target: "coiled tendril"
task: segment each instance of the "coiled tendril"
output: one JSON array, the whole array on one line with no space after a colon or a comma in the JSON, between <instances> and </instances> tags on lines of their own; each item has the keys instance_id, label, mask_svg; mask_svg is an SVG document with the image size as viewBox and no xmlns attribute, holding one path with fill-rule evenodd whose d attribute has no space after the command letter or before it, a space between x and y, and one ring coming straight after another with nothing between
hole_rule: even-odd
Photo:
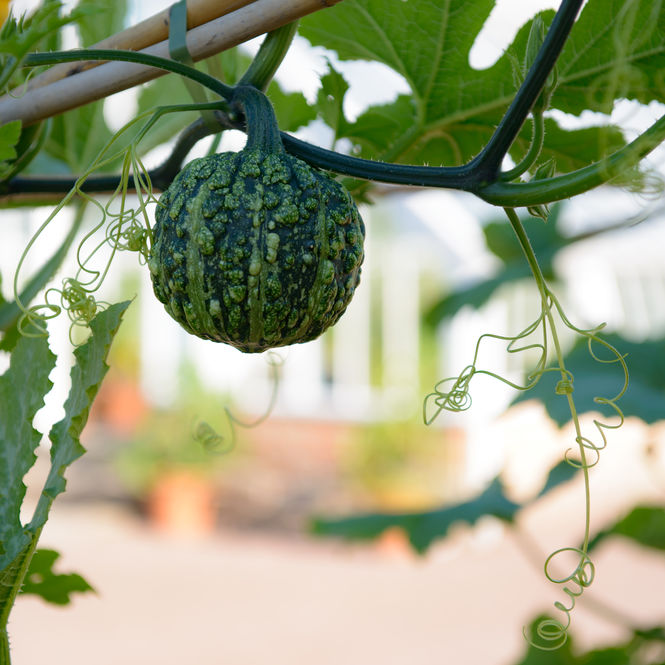
<instances>
[{"instance_id":1,"label":"coiled tendril","mask_svg":"<svg viewBox=\"0 0 665 665\"><path fill-rule=\"evenodd\" d=\"M471 379L478 374L488 375L517 390L526 391L534 387L546 372L556 372L561 376L555 387L556 394L566 398L575 430L575 447L565 451L565 461L582 471L584 479L585 504L584 537L582 547L564 547L556 550L545 560L544 571L549 582L562 586L563 592L569 599L568 605L556 600L553 607L566 615L563 621L547 618L536 624L534 636L524 635L532 645L543 650L557 650L566 640L575 601L594 580L595 568L588 554L590 531L590 496L589 469L598 463L601 451L607 446L606 430L619 428L624 423L624 416L617 403L627 390L629 378L625 357L611 344L599 336L604 324L588 330L579 328L570 322L557 299L547 284L522 225L513 209L505 209L529 263L541 297L541 310L536 320L515 336L484 334L477 341L472 363L464 368L459 376L445 379L436 384L434 391L426 396L423 406L423 417L426 424L431 424L443 410L457 412L468 409L471 405L470 386ZM593 401L600 406L608 406L619 421L611 424L599 418L592 420L596 431L595 439L583 432L574 398L574 375L566 366L560 343L555 317L569 330L586 340L590 356L600 364L619 364L623 377L623 382L617 394L611 397L596 396ZM527 376L523 384L518 384L493 372L476 368L481 344L486 337L506 341L508 353L519 353L535 349L539 354L534 368ZM557 576L552 570L554 560L564 553L578 555L578 564L568 576ZM608 357L599 357L597 348L610 352ZM548 367L548 359L551 354L554 362ZM529 341L538 332L540 339Z\"/></svg>"},{"instance_id":2,"label":"coiled tendril","mask_svg":"<svg viewBox=\"0 0 665 665\"><path fill-rule=\"evenodd\" d=\"M140 114L122 127L107 143L31 238L19 260L14 279L14 294L16 302L22 313L19 329L25 335L46 335L46 321L67 310L71 321L70 340L74 327L87 325L95 314L105 304L97 301L94 294L100 289L118 251L132 251L138 254L140 263L146 263L150 250L152 231L148 206L157 204L149 174L139 155L139 144L146 134L165 113L196 109L201 105L191 104L161 107ZM27 307L22 301L18 291L19 276L28 254L38 239L65 207L76 201L81 202L77 214L82 214L86 203L98 210L98 219L80 241L76 253L76 275L64 278L61 288L52 287L46 292L43 303ZM104 204L84 191L83 185L93 173L119 161L122 163L119 185ZM133 130L135 134L131 140L126 138Z\"/></svg>"},{"instance_id":3,"label":"coiled tendril","mask_svg":"<svg viewBox=\"0 0 665 665\"><path fill-rule=\"evenodd\" d=\"M207 421L199 421L194 424L192 433L193 439L203 447L208 452L221 455L229 452L235 447L237 439L237 427L248 429L256 427L269 418L275 406L278 394L280 382L280 369L284 362L284 358L275 351L268 351L265 356L270 372L271 393L268 404L262 414L253 421L245 421L240 419L232 413L231 409L227 405L223 409L229 434L224 435L219 432Z\"/></svg>"}]
</instances>

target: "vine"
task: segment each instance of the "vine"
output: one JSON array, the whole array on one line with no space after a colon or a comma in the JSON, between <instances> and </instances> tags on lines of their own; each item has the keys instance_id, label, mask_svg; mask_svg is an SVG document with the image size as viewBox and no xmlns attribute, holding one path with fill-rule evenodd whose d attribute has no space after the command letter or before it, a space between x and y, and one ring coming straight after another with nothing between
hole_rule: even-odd
<instances>
[{"instance_id":1,"label":"vine","mask_svg":"<svg viewBox=\"0 0 665 665\"><path fill-rule=\"evenodd\" d=\"M628 369L623 355L599 335L604 325L589 329L578 328L570 320L548 284L515 208L527 208L533 215L547 217L546 204L590 190L617 177L625 169L633 166L665 139L665 115L634 140L598 162L563 175L555 175L552 163L538 164L544 142L544 113L557 83L556 63L581 7L583 0L563 0L547 35L542 25L534 21L517 94L483 150L466 164L450 167L412 166L362 159L317 147L282 132L274 137L286 150L314 166L344 175L382 182L463 190L504 209L530 268L540 299L540 311L535 320L514 336L485 333L478 338L472 360L459 375L439 381L423 402L423 419L429 425L444 411L459 412L471 407L470 384L475 375L487 375L519 391L529 391L547 373L557 373L556 394L566 399L574 429L574 445L565 452L565 460L582 472L584 488L584 534L581 547L566 546L553 551L544 562L545 577L560 588L565 600L552 603L563 617L542 620L527 639L542 650L557 649L566 641L576 601L593 582L596 569L589 555L591 521L590 472L607 444L607 430L619 428L625 419L617 403L628 387ZM160 204L154 192L169 185L190 148L203 137L230 128L247 130L248 120L235 99L238 88L265 90L291 43L297 27L293 23L270 34L236 87L183 63L133 51L90 49L33 54L22 59L22 66L31 67L84 60L120 61L144 64L177 74L212 92L218 101L161 107L138 115L114 134L83 174L69 181L18 177L18 169L39 150L48 131L36 128L31 148L0 185L2 192L67 192L25 247L14 276L14 298L23 315L18 327L25 336L46 336L48 320L66 310L71 322L70 338L74 344L74 329L88 326L108 304L96 298L118 251L135 252L141 264L147 263L154 240L147 207ZM95 207L99 218L77 245L75 274L64 278L60 287L48 289L41 304L31 306L22 302L18 286L26 258L39 238L64 207L77 201L77 226L88 206ZM594 403L607 408L618 422L593 419L594 434L583 431L575 398L575 377L566 364L559 331L561 326L587 341L589 355L598 363L620 366L624 382L615 396L595 396ZM165 163L150 172L140 158L140 142L165 113L199 110L206 114L183 133ZM211 453L224 454L236 445L236 427L255 427L267 418L275 406L279 381L280 356L268 353L272 390L265 414L246 422L224 408L229 435L222 435L206 420L193 424L192 438ZM478 366L481 347L486 339L503 341L509 354L538 353L535 365L521 384ZM531 145L514 168L502 172L501 165L530 114L532 125ZM573 555L576 563L569 575L554 572L559 559ZM4 87L17 70L20 60L15 58L6 63L0 87ZM99 170L120 163L119 176L98 175ZM183 44L187 18L180 17L180 40ZM92 194L102 192L111 194L104 204ZM528 183L520 180L525 173L533 173ZM137 196L136 205L129 199L130 194Z\"/></svg>"},{"instance_id":2,"label":"vine","mask_svg":"<svg viewBox=\"0 0 665 665\"><path fill-rule=\"evenodd\" d=\"M565 643L576 599L594 581L595 567L588 554L591 524L590 482L589 471L599 460L600 453L607 445L606 429L616 429L622 425L624 416L617 402L627 390L629 378L628 369L623 355L613 346L598 335L604 324L593 329L583 330L571 323L546 281L522 224L514 209L506 208L506 213L531 269L540 297L540 312L536 319L521 332L511 337L493 334L483 334L477 342L472 362L458 376L445 379L436 384L434 391L426 396L423 407L423 417L426 424L431 424L442 411L457 412L466 410L471 406L470 383L475 374L485 374L519 391L527 391L535 386L546 372L555 372L561 376L555 387L556 394L566 398L574 428L576 448L566 450L565 458L568 463L582 471L584 486L584 534L582 547L562 547L550 554L544 564L545 577L552 583L561 586L570 603L554 602L554 607L565 614L565 620L543 619L536 627L537 642L527 635L531 644L543 650L556 650ZM574 398L574 375L566 365L556 322L557 318L566 328L587 341L589 353L594 360L603 364L619 364L623 375L623 384L617 394L612 397L596 396L593 401L598 405L609 407L618 418L618 423L611 424L599 419L593 420L597 436L595 440L584 434ZM476 368L482 340L488 338L508 341L507 349L508 353L521 353L536 349L539 355L534 368L527 376L524 384L518 384L491 371ZM552 572L553 561L566 553L578 556L578 563L570 574L559 577ZM609 352L610 358L601 358L593 346L599 346ZM540 333L540 340L529 341L535 333ZM548 365L549 357L553 355L553 365Z\"/></svg>"}]
</instances>

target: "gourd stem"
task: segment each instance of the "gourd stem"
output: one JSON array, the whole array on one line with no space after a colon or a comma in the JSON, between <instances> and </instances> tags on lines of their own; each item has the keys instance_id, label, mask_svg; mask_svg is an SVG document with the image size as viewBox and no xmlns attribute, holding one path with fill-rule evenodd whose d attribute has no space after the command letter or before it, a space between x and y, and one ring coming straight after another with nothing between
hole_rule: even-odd
<instances>
[{"instance_id":1,"label":"gourd stem","mask_svg":"<svg viewBox=\"0 0 665 665\"><path fill-rule=\"evenodd\" d=\"M264 153L278 153L285 152L273 107L265 94L252 86L243 85L236 88L232 101L232 105L237 105L244 115L247 135L246 149L256 149Z\"/></svg>"},{"instance_id":2,"label":"gourd stem","mask_svg":"<svg viewBox=\"0 0 665 665\"><path fill-rule=\"evenodd\" d=\"M298 21L295 21L268 33L249 67L238 83L238 85L248 85L265 92L275 73L289 49L297 30Z\"/></svg>"}]
</instances>

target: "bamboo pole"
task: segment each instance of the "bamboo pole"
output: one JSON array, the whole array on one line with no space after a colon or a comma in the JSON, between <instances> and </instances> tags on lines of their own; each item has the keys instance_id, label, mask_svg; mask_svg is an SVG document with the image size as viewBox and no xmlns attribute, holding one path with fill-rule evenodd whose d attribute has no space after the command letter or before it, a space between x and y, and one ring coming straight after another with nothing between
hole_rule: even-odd
<instances>
[{"instance_id":1,"label":"bamboo pole","mask_svg":"<svg viewBox=\"0 0 665 665\"><path fill-rule=\"evenodd\" d=\"M25 126L156 78L164 74L163 70L125 62L108 62L91 70L83 71L29 91L18 97L6 95L0 98L0 125L20 118ZM334 5L341 0L256 0L232 12L192 29L187 34L187 46L192 58L196 61L209 57L321 9ZM167 39L141 51L169 59Z\"/></svg>"},{"instance_id":2,"label":"bamboo pole","mask_svg":"<svg viewBox=\"0 0 665 665\"><path fill-rule=\"evenodd\" d=\"M169 26L169 15L170 7L142 21L91 46L88 48L132 50L139 51L168 38ZM187 0L187 26L190 30L210 21L230 13L251 3L256 0ZM83 71L101 65L100 61L86 61L74 63L63 63L52 67L29 81L27 89L31 90Z\"/></svg>"}]
</instances>

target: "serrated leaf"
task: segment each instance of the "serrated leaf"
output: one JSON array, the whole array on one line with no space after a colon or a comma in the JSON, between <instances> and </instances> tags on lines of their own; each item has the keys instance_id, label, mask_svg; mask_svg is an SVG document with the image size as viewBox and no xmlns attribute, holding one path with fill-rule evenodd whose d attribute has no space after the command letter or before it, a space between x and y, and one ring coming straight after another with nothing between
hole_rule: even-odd
<instances>
[{"instance_id":1,"label":"serrated leaf","mask_svg":"<svg viewBox=\"0 0 665 665\"><path fill-rule=\"evenodd\" d=\"M54 425L49 434L51 442L51 467L36 509L28 528L34 533L45 523L51 505L55 497L65 489L66 483L64 474L68 466L86 451L80 443L80 435L86 423L90 408L108 368L106 360L113 338L120 324L123 313L129 305L129 300L112 306L96 315L90 324L91 336L87 342L74 351L75 363L71 371L71 389L64 406L65 416L62 420Z\"/></svg>"},{"instance_id":2,"label":"serrated leaf","mask_svg":"<svg viewBox=\"0 0 665 665\"><path fill-rule=\"evenodd\" d=\"M635 416L649 424L665 419L665 339L638 343L630 342L616 335L602 335L602 338L624 355L630 376L628 389L617 403L626 417ZM623 373L618 363L602 364L594 360L589 353L587 342L581 339L565 357L566 366L574 375L574 399L579 412L595 411L607 416L615 415L614 410L595 403L594 397L613 397L619 390L623 382ZM571 418L566 397L555 393L556 376L554 372L547 372L535 387L518 395L512 404L534 399L539 400L545 407L549 416L560 426L565 425ZM593 348L604 358L610 358L609 354L597 345Z\"/></svg>"},{"instance_id":3,"label":"serrated leaf","mask_svg":"<svg viewBox=\"0 0 665 665\"><path fill-rule=\"evenodd\" d=\"M47 50L59 40L57 36L61 28L68 24L76 22L89 12L89 8L85 9L75 9L68 15L61 15L62 3L56 0L46 0L32 13L28 16L23 15L17 19L11 15L0 30L0 85L2 89L11 81L10 87L24 82L28 71L21 71L18 67L26 54L41 47Z\"/></svg>"},{"instance_id":4,"label":"serrated leaf","mask_svg":"<svg viewBox=\"0 0 665 665\"><path fill-rule=\"evenodd\" d=\"M48 377L55 364L55 355L50 351L46 337L21 337L11 356L9 369L0 378L0 488L0 542L2 546L0 557L0 570L6 568L30 542L30 535L25 532L20 519L20 510L26 490L23 478L36 461L35 451L41 441L41 434L31 425L35 415L44 403L44 397L49 391L52 385Z\"/></svg>"},{"instance_id":5,"label":"serrated leaf","mask_svg":"<svg viewBox=\"0 0 665 665\"><path fill-rule=\"evenodd\" d=\"M32 557L20 593L37 595L47 602L59 605L65 605L71 602L70 595L75 592L83 592L94 591L93 587L81 576L75 573L57 573L53 571L53 566L60 557L58 552L48 549L37 549Z\"/></svg>"},{"instance_id":6,"label":"serrated leaf","mask_svg":"<svg viewBox=\"0 0 665 665\"><path fill-rule=\"evenodd\" d=\"M402 75L411 89L411 96L401 96L392 104L369 108L343 134L362 147L361 156L398 162L449 165L467 162L483 148L516 93L511 60L524 58L532 22L527 22L518 32L512 44L492 67L474 71L469 64L469 53L494 4L493 0L452 0L445 2L386 0L347 0L322 13L314 13L302 20L300 31L311 43L335 50L342 60L373 60L384 63ZM652 2L645 0L629 3L588 0L565 48L558 71L558 87L551 106L571 113L590 107L600 110L602 105L584 98L594 87L603 90L603 76L628 62L638 68L628 95L646 101L662 97L662 88L656 80L662 68L653 64L665 55L665 13L651 17ZM594 128L590 134L574 136L550 120L542 158L555 157L560 172L593 162L614 148L621 134L617 128ZM636 4L636 22L626 56L619 55L611 34L625 4ZM527 126L510 151L514 159L523 155L531 135ZM555 13L548 10L539 15L547 26ZM648 33L648 38L640 38L638 24ZM617 90L614 99L626 96L626 90ZM653 23L646 28L642 22L651 18Z\"/></svg>"},{"instance_id":7,"label":"serrated leaf","mask_svg":"<svg viewBox=\"0 0 665 665\"><path fill-rule=\"evenodd\" d=\"M630 539L640 545L658 550L665 551L665 508L658 506L637 506L628 514L610 527L601 531L593 537L589 544L589 551L595 547L610 536L622 536Z\"/></svg>"}]
</instances>

